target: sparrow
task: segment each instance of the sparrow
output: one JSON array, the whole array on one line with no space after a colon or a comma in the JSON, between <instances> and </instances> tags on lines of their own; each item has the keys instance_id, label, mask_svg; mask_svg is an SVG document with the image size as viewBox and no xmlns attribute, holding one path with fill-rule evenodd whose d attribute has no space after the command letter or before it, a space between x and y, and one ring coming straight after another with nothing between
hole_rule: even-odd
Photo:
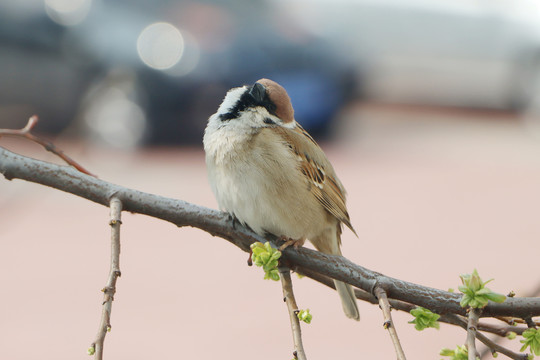
<instances>
[{"instance_id":1,"label":"sparrow","mask_svg":"<svg viewBox=\"0 0 540 360\"><path fill-rule=\"evenodd\" d=\"M238 87L229 90L216 113L209 117L203 140L209 181L220 208L261 236L270 233L283 239L297 247L303 245L307 238L318 251L328 254L341 255L340 243L343 223L356 235L346 208L346 192L325 154L312 137L295 121L292 103L285 89L277 83L268 79L262 79L249 86ZM355 296L351 285L334 280L346 316L356 320L360 319Z\"/></svg>"}]
</instances>

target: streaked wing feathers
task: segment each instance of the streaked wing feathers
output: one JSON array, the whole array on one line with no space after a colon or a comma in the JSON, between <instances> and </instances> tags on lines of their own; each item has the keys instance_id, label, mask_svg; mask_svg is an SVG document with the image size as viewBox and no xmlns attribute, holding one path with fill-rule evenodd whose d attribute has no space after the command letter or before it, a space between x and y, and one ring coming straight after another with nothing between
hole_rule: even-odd
<instances>
[{"instance_id":1,"label":"streaked wing feathers","mask_svg":"<svg viewBox=\"0 0 540 360\"><path fill-rule=\"evenodd\" d=\"M357 235L350 221L345 202L345 190L337 177L333 168L324 153L309 134L298 124L295 128L291 129L280 126L273 128L279 132L294 153L298 156L300 163L300 170L311 182L311 192L329 213L334 216L352 230L355 235Z\"/></svg>"}]
</instances>

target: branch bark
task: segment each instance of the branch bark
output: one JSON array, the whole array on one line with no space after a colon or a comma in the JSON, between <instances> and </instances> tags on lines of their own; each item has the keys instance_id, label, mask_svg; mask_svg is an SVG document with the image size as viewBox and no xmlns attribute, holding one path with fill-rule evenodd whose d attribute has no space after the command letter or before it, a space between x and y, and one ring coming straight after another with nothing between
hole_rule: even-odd
<instances>
[{"instance_id":1,"label":"branch bark","mask_svg":"<svg viewBox=\"0 0 540 360\"><path fill-rule=\"evenodd\" d=\"M407 360L398 337L393 321L392 321L390 304L384 289L378 286L374 289L374 294L379 300L379 305L383 313L384 321L384 327L388 330L393 343L396 354L398 360Z\"/></svg>"},{"instance_id":2,"label":"branch bark","mask_svg":"<svg viewBox=\"0 0 540 360\"><path fill-rule=\"evenodd\" d=\"M117 197L112 197L110 203L110 220L109 224L111 227L111 250L110 269L106 286L101 290L104 294L104 298L102 306L102 312L99 329L95 340L91 345L89 352L94 354L94 360L103 360L103 353L104 341L107 333L111 328L110 320L111 318L112 304L116 290L116 284L117 280L121 275L119 264L120 258L120 232L122 203Z\"/></svg>"},{"instance_id":3,"label":"branch bark","mask_svg":"<svg viewBox=\"0 0 540 360\"><path fill-rule=\"evenodd\" d=\"M520 335L528 328L526 327L510 325L499 326L488 323L484 323L480 321L478 324L478 330L497 335L501 337L506 337L510 331ZM297 268L298 272L330 288L335 289L334 281L328 277L304 268ZM447 313L440 316L439 321L440 322L459 326L466 330L467 321L464 316ZM416 305L396 299L389 299L389 303L393 309L401 311L409 312L416 307ZM357 299L374 304L378 304L377 298L372 294L360 289L354 289L355 295Z\"/></svg>"},{"instance_id":4,"label":"branch bark","mask_svg":"<svg viewBox=\"0 0 540 360\"><path fill-rule=\"evenodd\" d=\"M290 319L294 345L295 349L294 353L295 359L302 360L307 360L302 340L301 333L300 323L297 315L299 310L295 300L290 272L290 269L285 267L280 267L279 269L283 292L284 300L286 303Z\"/></svg>"},{"instance_id":5,"label":"branch bark","mask_svg":"<svg viewBox=\"0 0 540 360\"><path fill-rule=\"evenodd\" d=\"M468 316L467 333L466 342L468 350L468 360L476 360L477 358L476 342L478 321L479 321L480 310L474 308L470 308Z\"/></svg>"},{"instance_id":6,"label":"branch bark","mask_svg":"<svg viewBox=\"0 0 540 360\"><path fill-rule=\"evenodd\" d=\"M88 175L95 176L74 160L67 155L60 149L51 142L34 135L31 132L37 124L39 120L38 115L32 115L29 119L25 127L21 129L17 130L7 129L0 129L0 137L4 136L8 136L25 138L40 145L44 147L44 149L58 156L68 164L72 166L78 170Z\"/></svg>"},{"instance_id":7,"label":"branch bark","mask_svg":"<svg viewBox=\"0 0 540 360\"><path fill-rule=\"evenodd\" d=\"M79 196L107 207L112 197L117 197L123 204L123 210L155 217L172 223L180 227L187 226L195 227L227 240L246 252L250 251L249 245L255 241L266 242L267 239L260 237L249 229L233 223L225 213L199 206L180 200L172 199L119 186L82 173L73 168L48 163L19 155L0 147L0 171L7 180L20 179L44 185ZM461 295L423 286L386 276L358 265L343 257L325 254L305 248L296 249L289 247L283 251L282 258L291 269L300 271L306 269L351 284L371 294L377 285L385 289L389 298L396 299L427 308L442 315L450 313L466 316L466 312L459 304ZM489 303L482 313L482 317L501 316L527 318L540 315L540 298L527 298L509 298L502 304Z\"/></svg>"},{"instance_id":8,"label":"branch bark","mask_svg":"<svg viewBox=\"0 0 540 360\"><path fill-rule=\"evenodd\" d=\"M503 354L512 359L517 360L527 360L529 355L525 354L520 354L515 352L500 345L493 341L483 334L479 332L476 332L476 338L489 348L489 352L491 353L495 352ZM449 323L453 323L461 327L466 330L468 329L468 321L461 317L453 314L449 314L445 316L450 320Z\"/></svg>"}]
</instances>

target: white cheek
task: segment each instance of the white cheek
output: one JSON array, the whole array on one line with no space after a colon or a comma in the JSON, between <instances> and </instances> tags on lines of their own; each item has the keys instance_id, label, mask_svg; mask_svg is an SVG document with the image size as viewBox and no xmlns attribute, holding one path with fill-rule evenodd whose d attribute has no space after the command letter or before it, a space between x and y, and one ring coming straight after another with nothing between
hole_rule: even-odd
<instances>
[{"instance_id":1,"label":"white cheek","mask_svg":"<svg viewBox=\"0 0 540 360\"><path fill-rule=\"evenodd\" d=\"M229 136L241 138L244 135L251 135L256 132L261 128L267 126L264 122L265 118L270 117L275 118L268 114L266 110L262 108L257 108L253 109L249 109L242 112L238 118L222 121L219 116L219 112L210 117L205 133L220 132L222 137Z\"/></svg>"},{"instance_id":2,"label":"white cheek","mask_svg":"<svg viewBox=\"0 0 540 360\"><path fill-rule=\"evenodd\" d=\"M219 108L216 114L220 114L219 115L228 113L236 104L239 100L243 93L246 91L247 87L245 85L244 87L234 88L228 91Z\"/></svg>"}]
</instances>

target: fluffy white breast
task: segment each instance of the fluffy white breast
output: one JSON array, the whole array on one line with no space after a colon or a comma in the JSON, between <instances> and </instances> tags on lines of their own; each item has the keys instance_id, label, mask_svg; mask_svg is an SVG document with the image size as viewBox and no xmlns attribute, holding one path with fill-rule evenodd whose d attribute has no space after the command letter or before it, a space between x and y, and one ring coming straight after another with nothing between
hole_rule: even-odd
<instances>
[{"instance_id":1,"label":"fluffy white breast","mask_svg":"<svg viewBox=\"0 0 540 360\"><path fill-rule=\"evenodd\" d=\"M308 185L297 166L297 159L290 149L268 130L263 134L241 135L229 127L225 126L218 130L206 132L205 138L206 160L210 184L218 202L220 209L233 215L256 232L262 235L266 232L297 239L318 234L326 227L326 214L315 198L308 190Z\"/></svg>"}]
</instances>

